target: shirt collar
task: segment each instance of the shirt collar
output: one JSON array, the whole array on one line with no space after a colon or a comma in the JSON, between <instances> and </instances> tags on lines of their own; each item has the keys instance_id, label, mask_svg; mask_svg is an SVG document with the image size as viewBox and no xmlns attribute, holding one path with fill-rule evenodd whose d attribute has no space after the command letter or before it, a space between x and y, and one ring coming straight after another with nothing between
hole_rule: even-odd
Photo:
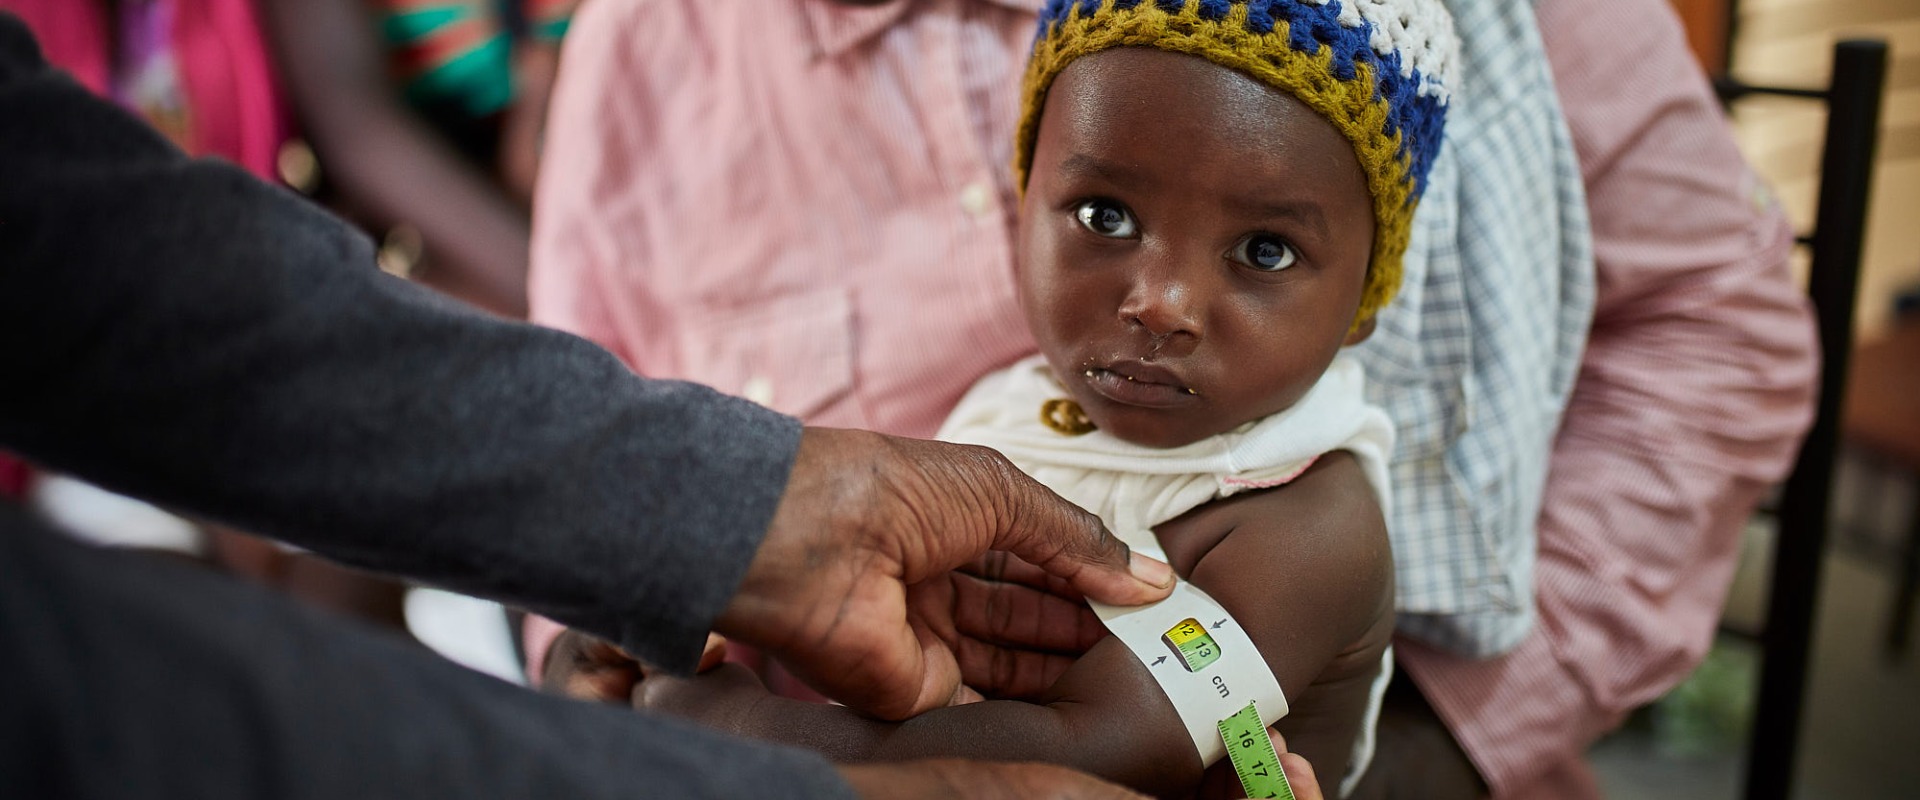
<instances>
[{"instance_id":1,"label":"shirt collar","mask_svg":"<svg viewBox=\"0 0 1920 800\"><path fill-rule=\"evenodd\" d=\"M826 56L836 55L877 34L898 21L917 0L894 0L871 6L848 5L830 0L799 0L817 51ZM1044 0L975 0L1036 14Z\"/></svg>"}]
</instances>

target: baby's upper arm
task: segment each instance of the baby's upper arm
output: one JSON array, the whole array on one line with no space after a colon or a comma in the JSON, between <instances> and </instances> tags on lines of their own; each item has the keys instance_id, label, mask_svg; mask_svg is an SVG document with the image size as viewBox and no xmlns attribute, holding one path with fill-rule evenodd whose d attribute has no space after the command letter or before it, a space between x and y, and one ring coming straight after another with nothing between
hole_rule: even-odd
<instances>
[{"instance_id":1,"label":"baby's upper arm","mask_svg":"<svg viewBox=\"0 0 1920 800\"><path fill-rule=\"evenodd\" d=\"M1177 570L1220 602L1252 637L1289 700L1291 711L1279 725L1293 750L1308 758L1323 775L1339 776L1345 764L1367 703L1367 692L1391 633L1393 564L1380 505L1358 461L1342 451L1326 455L1302 476L1286 486L1211 503L1159 527L1157 532Z\"/></svg>"}]
</instances>

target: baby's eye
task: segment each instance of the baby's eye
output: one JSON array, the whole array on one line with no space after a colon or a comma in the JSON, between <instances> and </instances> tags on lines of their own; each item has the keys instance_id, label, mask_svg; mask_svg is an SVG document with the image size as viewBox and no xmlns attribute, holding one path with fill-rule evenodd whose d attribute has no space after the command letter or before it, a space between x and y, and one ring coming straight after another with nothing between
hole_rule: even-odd
<instances>
[{"instance_id":1,"label":"baby's eye","mask_svg":"<svg viewBox=\"0 0 1920 800\"><path fill-rule=\"evenodd\" d=\"M1283 239L1270 234L1254 234L1248 236L1235 245L1228 255L1230 259L1258 271L1272 273L1284 270L1294 265L1298 259L1298 251Z\"/></svg>"},{"instance_id":2,"label":"baby's eye","mask_svg":"<svg viewBox=\"0 0 1920 800\"><path fill-rule=\"evenodd\" d=\"M1111 238L1131 238L1137 235L1138 226L1130 211L1120 204L1107 200L1090 200L1080 203L1074 210L1075 217L1082 226L1099 236Z\"/></svg>"}]
</instances>

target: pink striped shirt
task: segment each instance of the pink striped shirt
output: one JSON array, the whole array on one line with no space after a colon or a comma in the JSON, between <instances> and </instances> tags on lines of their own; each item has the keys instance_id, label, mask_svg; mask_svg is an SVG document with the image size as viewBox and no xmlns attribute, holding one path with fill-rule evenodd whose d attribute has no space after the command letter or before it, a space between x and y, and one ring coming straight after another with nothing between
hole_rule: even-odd
<instances>
[{"instance_id":1,"label":"pink striped shirt","mask_svg":"<svg viewBox=\"0 0 1920 800\"><path fill-rule=\"evenodd\" d=\"M529 293L533 319L579 333L611 349L642 374L701 382L819 424L928 437L975 379L1035 351L1013 291L1011 146L1018 81L1037 3L931 0L857 8L791 0L732 3L612 1L587 4L572 26L555 95L536 214ZM911 24L894 25L912 5Z\"/></svg>"},{"instance_id":2,"label":"pink striped shirt","mask_svg":"<svg viewBox=\"0 0 1920 800\"><path fill-rule=\"evenodd\" d=\"M923 0L852 9L817 0L734 3L596 0L575 20L562 68L536 211L531 295L533 318L599 340L643 373L702 381L818 423L928 436L973 380L1034 350L1012 291L1009 158L1016 91L1036 2ZM1813 368L1810 318L1785 269L1788 235L1776 207L1762 202L1662 0L1539 0L1540 18L1591 196L1599 270L1599 313L1568 417L1553 456L1537 571L1541 623L1516 651L1490 661L1468 661L1405 642L1401 658L1501 798L1598 796L1577 755L1630 708L1664 693L1702 656L1723 596L1740 523L1763 488L1782 474L1809 413ZM555 629L530 626L534 664ZM1631 148L1640 136L1658 137L1659 147Z\"/></svg>"}]
</instances>

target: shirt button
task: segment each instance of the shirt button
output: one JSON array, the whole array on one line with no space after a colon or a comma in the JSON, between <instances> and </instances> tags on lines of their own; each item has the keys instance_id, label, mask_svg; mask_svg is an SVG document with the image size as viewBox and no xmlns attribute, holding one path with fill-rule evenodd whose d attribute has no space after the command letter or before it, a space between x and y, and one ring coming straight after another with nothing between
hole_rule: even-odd
<instances>
[{"instance_id":1,"label":"shirt button","mask_svg":"<svg viewBox=\"0 0 1920 800\"><path fill-rule=\"evenodd\" d=\"M771 407L774 395L772 382L764 376L752 376L745 382L741 393L744 398L759 405Z\"/></svg>"},{"instance_id":2,"label":"shirt button","mask_svg":"<svg viewBox=\"0 0 1920 800\"><path fill-rule=\"evenodd\" d=\"M964 187L959 196L959 203L964 211L977 219L983 218L993 210L994 200L992 186L984 181L976 181Z\"/></svg>"}]
</instances>

